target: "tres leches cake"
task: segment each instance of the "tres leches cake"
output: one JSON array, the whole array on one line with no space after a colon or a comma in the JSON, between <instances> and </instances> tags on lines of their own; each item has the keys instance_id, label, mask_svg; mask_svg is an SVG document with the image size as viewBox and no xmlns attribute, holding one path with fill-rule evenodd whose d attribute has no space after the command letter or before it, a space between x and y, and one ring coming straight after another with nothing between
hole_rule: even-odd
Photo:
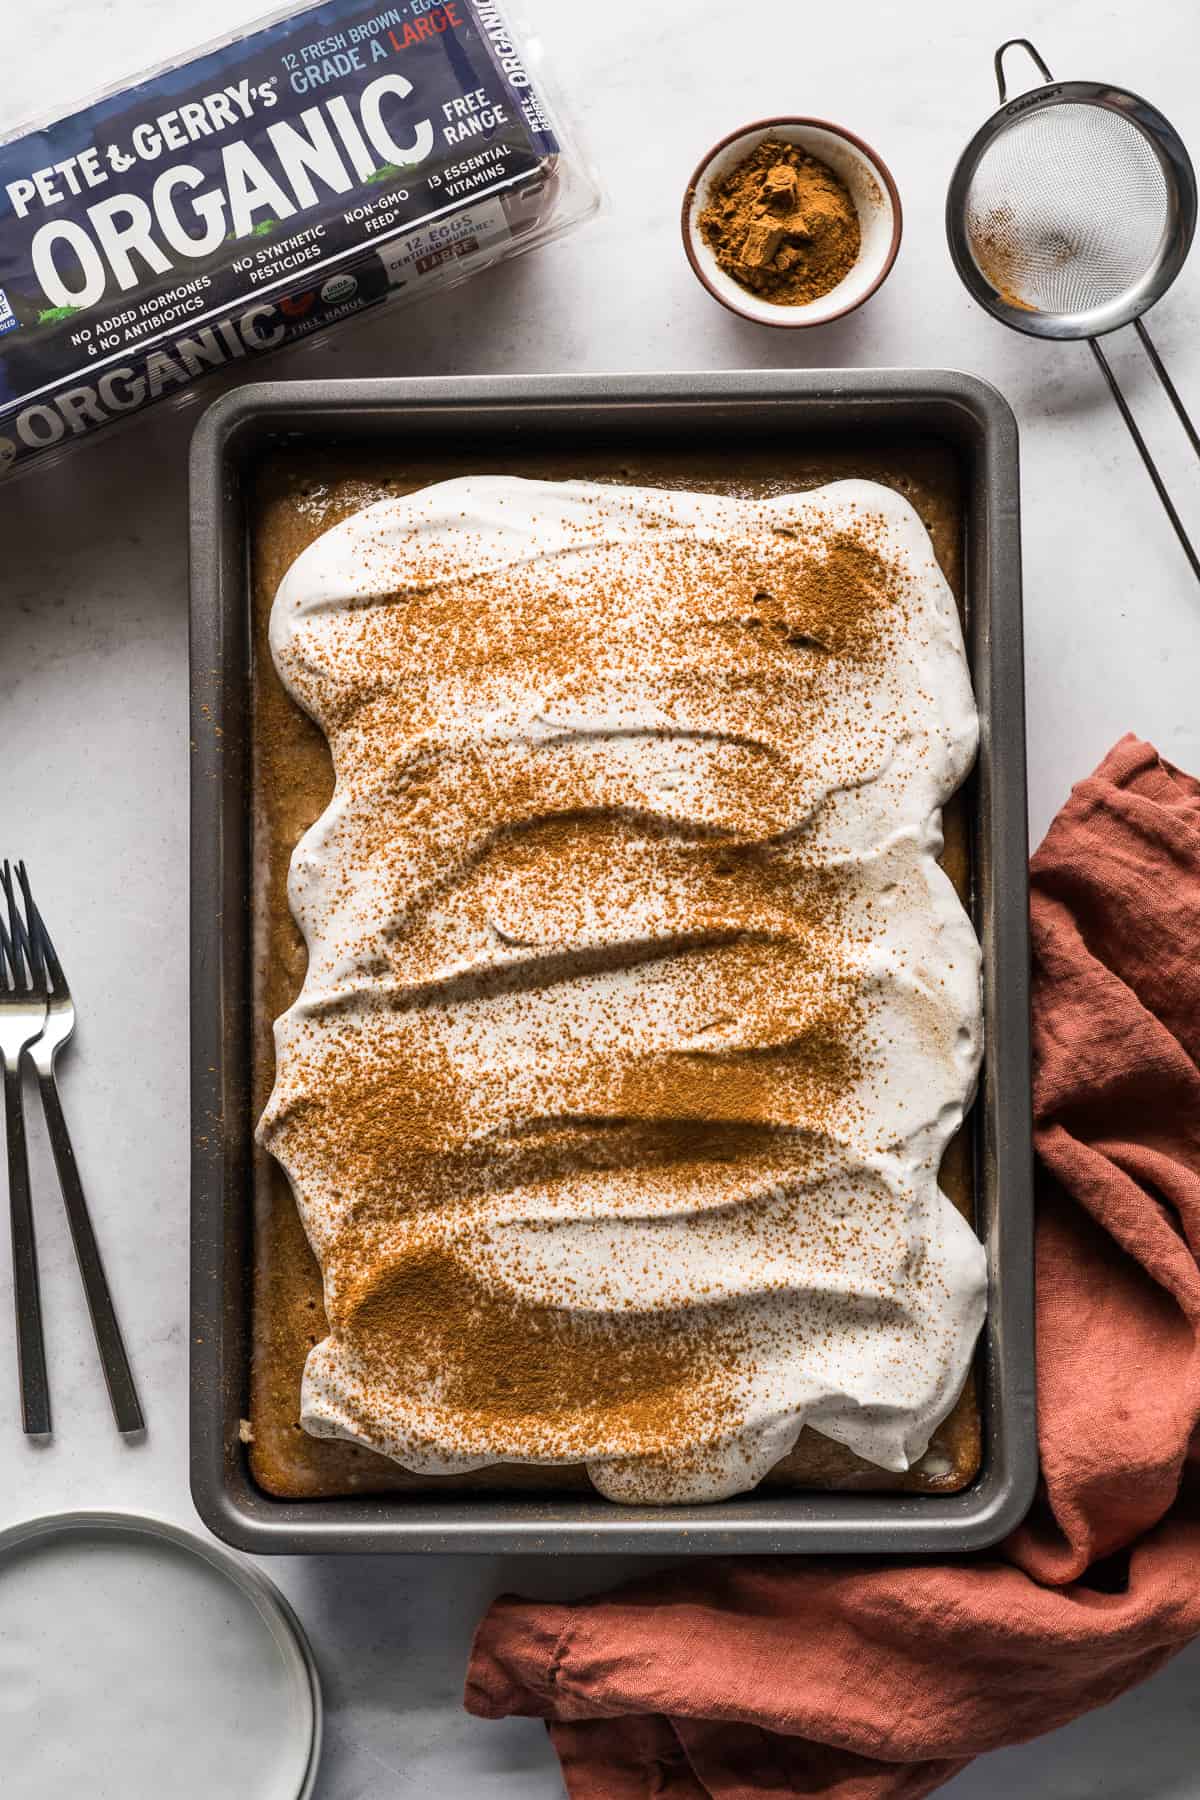
<instances>
[{"instance_id":1,"label":"tres leches cake","mask_svg":"<svg viewBox=\"0 0 1200 1800\"><path fill-rule=\"evenodd\" d=\"M306 1358L300 1422L311 1435L349 1439L429 1476L506 1463L583 1464L600 1493L626 1503L713 1500L752 1488L809 1426L885 1470L910 1469L961 1391L985 1308L983 1247L937 1185L943 1151L974 1095L981 1041L979 944L939 863L942 806L971 767L978 728L956 608L920 519L890 487L855 479L773 499L495 476L450 480L368 506L321 534L287 570L271 610L270 648L285 686L328 737L337 781L331 803L294 850L288 899L309 951L303 991L275 1025L276 1077L259 1138L285 1168L324 1281L328 1331Z\"/></svg>"}]
</instances>

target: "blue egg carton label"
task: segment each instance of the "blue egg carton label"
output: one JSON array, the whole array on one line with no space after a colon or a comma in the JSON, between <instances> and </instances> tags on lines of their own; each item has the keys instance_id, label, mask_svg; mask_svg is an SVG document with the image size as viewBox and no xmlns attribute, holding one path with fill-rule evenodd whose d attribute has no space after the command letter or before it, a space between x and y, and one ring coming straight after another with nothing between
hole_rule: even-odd
<instances>
[{"instance_id":1,"label":"blue egg carton label","mask_svg":"<svg viewBox=\"0 0 1200 1800\"><path fill-rule=\"evenodd\" d=\"M474 259L536 225L560 145L503 11L490 0L404 0L386 7L331 1L276 21L0 146L0 472L184 388L213 369L294 340L434 277L461 276Z\"/></svg>"}]
</instances>

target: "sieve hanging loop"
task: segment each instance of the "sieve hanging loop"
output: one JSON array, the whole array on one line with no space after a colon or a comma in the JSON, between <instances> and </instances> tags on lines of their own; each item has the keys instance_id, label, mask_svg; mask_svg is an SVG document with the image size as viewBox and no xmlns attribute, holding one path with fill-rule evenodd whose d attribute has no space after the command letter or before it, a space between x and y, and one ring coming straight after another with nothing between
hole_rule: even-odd
<instances>
[{"instance_id":1,"label":"sieve hanging loop","mask_svg":"<svg viewBox=\"0 0 1200 1800\"><path fill-rule=\"evenodd\" d=\"M1019 47L1024 49L1037 66L1047 83L1052 82L1053 78L1050 70L1041 56L1029 39L1021 37L1008 40L997 49L994 58L994 65L1000 102L1003 106L1008 99L1006 79L1003 60L1006 52L1013 48Z\"/></svg>"},{"instance_id":2,"label":"sieve hanging loop","mask_svg":"<svg viewBox=\"0 0 1200 1800\"><path fill-rule=\"evenodd\" d=\"M1197 221L1197 182L1186 147L1165 117L1136 94L1103 83L1054 83L1047 64L1030 40L1016 37L1001 44L993 59L1001 106L972 138L953 173L946 200L946 236L958 274L977 302L1002 323L1027 335L1088 342L1194 573L1200 580L1200 561L1098 338L1132 323L1150 364L1198 457L1200 437L1141 317L1173 283L1189 252ZM1046 82L1009 101L1004 55L1015 47L1026 51Z\"/></svg>"}]
</instances>

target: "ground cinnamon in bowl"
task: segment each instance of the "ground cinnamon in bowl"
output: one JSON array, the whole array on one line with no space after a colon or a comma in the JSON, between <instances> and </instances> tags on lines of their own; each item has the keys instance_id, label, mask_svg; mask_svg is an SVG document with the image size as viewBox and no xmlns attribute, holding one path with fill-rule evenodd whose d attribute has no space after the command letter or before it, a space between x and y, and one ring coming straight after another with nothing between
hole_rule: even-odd
<instances>
[{"instance_id":1,"label":"ground cinnamon in bowl","mask_svg":"<svg viewBox=\"0 0 1200 1800\"><path fill-rule=\"evenodd\" d=\"M862 234L855 204L846 185L829 166L796 145L768 137L712 188L698 220L699 230L716 257L721 269L745 288L777 304L803 305L821 298L841 282L859 259Z\"/></svg>"}]
</instances>

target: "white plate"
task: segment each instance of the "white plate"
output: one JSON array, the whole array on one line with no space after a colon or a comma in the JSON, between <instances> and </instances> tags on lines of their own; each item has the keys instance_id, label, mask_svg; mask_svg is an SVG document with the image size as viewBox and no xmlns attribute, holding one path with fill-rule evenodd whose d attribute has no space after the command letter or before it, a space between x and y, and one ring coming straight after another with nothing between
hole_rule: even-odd
<instances>
[{"instance_id":1,"label":"white plate","mask_svg":"<svg viewBox=\"0 0 1200 1800\"><path fill-rule=\"evenodd\" d=\"M323 1714L316 1668L298 1622L283 1597L251 1564L170 1524L136 1514L96 1512L55 1515L26 1522L0 1534L0 1736L5 1800L208 1800L235 1793L239 1800L310 1800L319 1758Z\"/></svg>"}]
</instances>

